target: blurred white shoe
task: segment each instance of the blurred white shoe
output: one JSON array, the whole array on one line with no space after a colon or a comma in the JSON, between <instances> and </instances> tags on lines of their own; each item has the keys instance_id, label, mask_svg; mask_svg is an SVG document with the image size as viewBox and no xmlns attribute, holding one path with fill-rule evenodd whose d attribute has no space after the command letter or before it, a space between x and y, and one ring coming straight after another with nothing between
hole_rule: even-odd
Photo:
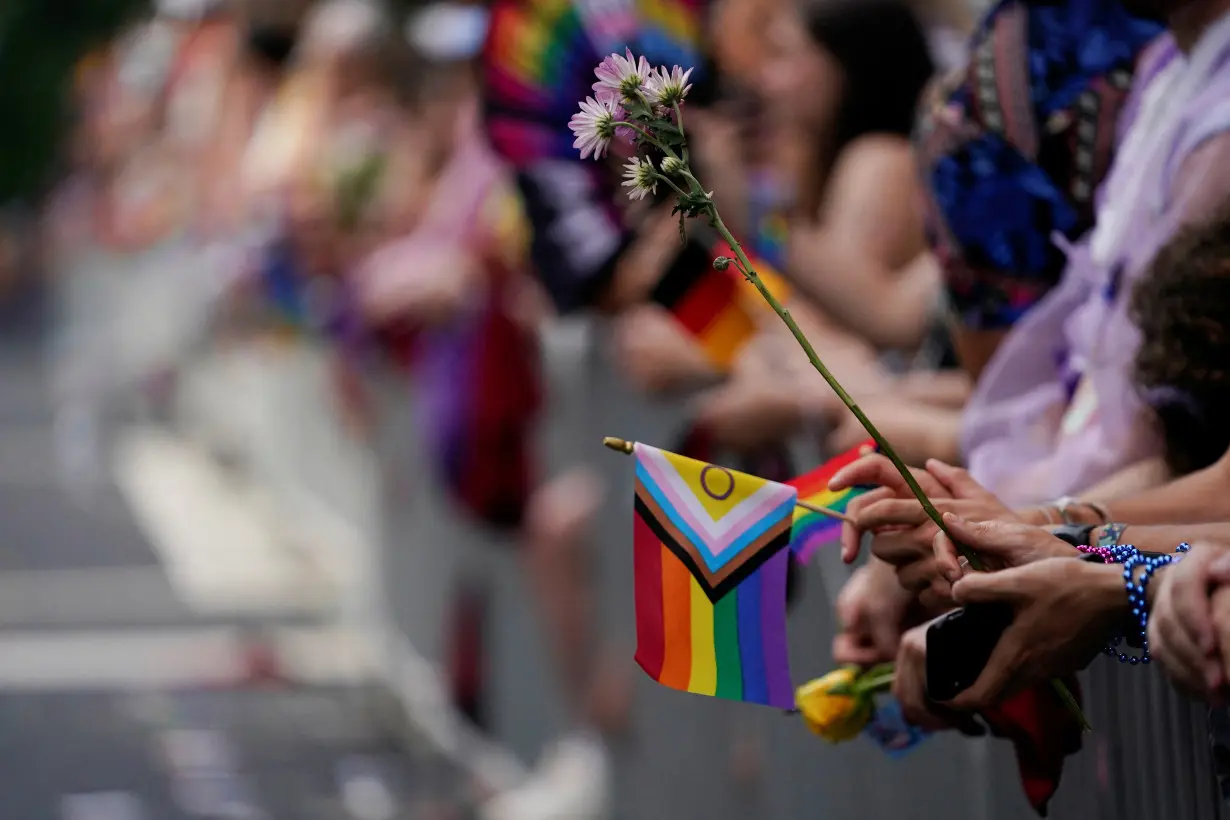
<instances>
[{"instance_id":1,"label":"blurred white shoe","mask_svg":"<svg viewBox=\"0 0 1230 820\"><path fill-rule=\"evenodd\" d=\"M520 786L497 796L484 805L480 813L481 820L605 820L609 816L610 764L606 747L599 739L579 733L560 740L545 754L531 778Z\"/></svg>"}]
</instances>

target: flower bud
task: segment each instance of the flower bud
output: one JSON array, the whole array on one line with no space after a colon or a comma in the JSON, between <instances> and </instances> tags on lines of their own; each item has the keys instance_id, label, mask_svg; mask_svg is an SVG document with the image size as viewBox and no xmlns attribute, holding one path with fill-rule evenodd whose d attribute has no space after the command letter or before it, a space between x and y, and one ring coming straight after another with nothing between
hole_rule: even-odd
<instances>
[{"instance_id":1,"label":"flower bud","mask_svg":"<svg viewBox=\"0 0 1230 820\"><path fill-rule=\"evenodd\" d=\"M662 173L668 176L680 176L686 168L685 164L679 157L665 157L662 161L660 166Z\"/></svg>"},{"instance_id":2,"label":"flower bud","mask_svg":"<svg viewBox=\"0 0 1230 820\"><path fill-rule=\"evenodd\" d=\"M720 256L713 260L713 268L718 271L726 271L732 263L732 260L728 257L724 256Z\"/></svg>"},{"instance_id":3,"label":"flower bud","mask_svg":"<svg viewBox=\"0 0 1230 820\"><path fill-rule=\"evenodd\" d=\"M796 704L811 731L817 735L834 744L856 738L868 724L873 716L874 706L871 696L867 694L853 694L853 688L860 676L856 669L848 667L836 670L799 688L796 693Z\"/></svg>"}]
</instances>

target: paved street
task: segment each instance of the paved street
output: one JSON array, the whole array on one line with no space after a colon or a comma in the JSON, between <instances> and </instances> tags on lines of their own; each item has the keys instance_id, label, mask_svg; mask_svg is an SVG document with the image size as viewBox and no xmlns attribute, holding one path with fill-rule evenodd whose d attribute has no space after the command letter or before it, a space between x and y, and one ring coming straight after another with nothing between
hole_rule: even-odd
<instances>
[{"instance_id":1,"label":"paved street","mask_svg":"<svg viewBox=\"0 0 1230 820\"><path fill-rule=\"evenodd\" d=\"M50 402L39 323L11 318L0 333L0 803L4 820L178 820L182 818L321 820L380 820L457 816L432 812L433 803L460 791L454 774L425 751L411 756L393 730L392 711L360 676L326 668L301 676L293 657L336 656L327 624L305 609L230 612L192 605L169 575L164 544L154 544L109 470L87 503L69 498L58 482Z\"/></svg>"}]
</instances>

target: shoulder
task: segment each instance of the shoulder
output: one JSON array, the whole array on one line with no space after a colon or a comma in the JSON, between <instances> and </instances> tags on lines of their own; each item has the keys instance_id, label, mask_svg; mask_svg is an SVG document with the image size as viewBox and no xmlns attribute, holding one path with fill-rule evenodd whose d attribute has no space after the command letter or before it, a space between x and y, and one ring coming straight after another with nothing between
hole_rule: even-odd
<instances>
[{"instance_id":1,"label":"shoulder","mask_svg":"<svg viewBox=\"0 0 1230 820\"><path fill-rule=\"evenodd\" d=\"M917 166L912 146L907 139L890 135L874 134L858 138L849 144L841 153L834 164L829 183L830 188L837 194L864 193L880 193L884 190L880 186L903 180L914 181L917 175Z\"/></svg>"}]
</instances>

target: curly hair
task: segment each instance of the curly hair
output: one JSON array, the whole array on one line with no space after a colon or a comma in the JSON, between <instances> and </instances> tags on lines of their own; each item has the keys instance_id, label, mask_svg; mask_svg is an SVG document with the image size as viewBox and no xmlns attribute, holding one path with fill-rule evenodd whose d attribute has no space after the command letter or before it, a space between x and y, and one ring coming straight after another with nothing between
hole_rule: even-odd
<instances>
[{"instance_id":1,"label":"curly hair","mask_svg":"<svg viewBox=\"0 0 1230 820\"><path fill-rule=\"evenodd\" d=\"M1134 377L1141 394L1152 409L1165 447L1165 458L1173 474L1182 475L1212 464L1230 448L1230 385L1230 332L1226 329L1230 314L1230 207L1224 207L1214 219L1184 228L1156 254L1148 274L1136 286L1130 306L1131 316L1143 338L1135 360Z\"/></svg>"}]
</instances>

